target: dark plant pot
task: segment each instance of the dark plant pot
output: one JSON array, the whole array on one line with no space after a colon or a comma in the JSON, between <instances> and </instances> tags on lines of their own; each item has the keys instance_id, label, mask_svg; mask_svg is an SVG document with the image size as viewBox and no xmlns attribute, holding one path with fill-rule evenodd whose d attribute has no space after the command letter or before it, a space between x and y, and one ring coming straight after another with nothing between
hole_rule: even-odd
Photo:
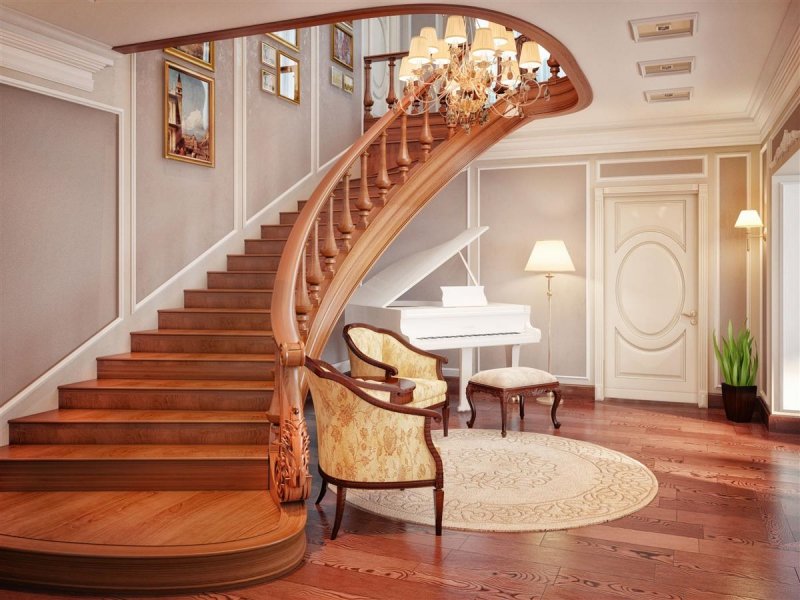
<instances>
[{"instance_id":1,"label":"dark plant pot","mask_svg":"<svg viewBox=\"0 0 800 600\"><path fill-rule=\"evenodd\" d=\"M757 397L757 386L732 386L722 382L722 391L723 403L727 420L735 422L742 423L751 421L753 412L756 405Z\"/></svg>"}]
</instances>

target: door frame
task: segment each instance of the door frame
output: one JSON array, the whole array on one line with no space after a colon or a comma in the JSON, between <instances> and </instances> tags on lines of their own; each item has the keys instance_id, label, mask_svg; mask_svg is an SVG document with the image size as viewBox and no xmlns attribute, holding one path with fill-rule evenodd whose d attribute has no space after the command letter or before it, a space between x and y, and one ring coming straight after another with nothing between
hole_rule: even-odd
<instances>
[{"instance_id":1,"label":"door frame","mask_svg":"<svg viewBox=\"0 0 800 600\"><path fill-rule=\"evenodd\" d=\"M594 289L594 366L595 400L600 401L605 400L605 342L606 320L604 301L605 263L605 203L607 199L635 196L653 196L697 194L697 310L698 314L697 337L697 351L698 367L696 397L698 407L707 407L709 344L708 328L711 316L709 312L711 305L709 298L710 271L711 257L709 251L712 246L709 237L709 201L707 184L667 184L642 186L599 187L595 189L594 226L594 263L593 267Z\"/></svg>"}]
</instances>

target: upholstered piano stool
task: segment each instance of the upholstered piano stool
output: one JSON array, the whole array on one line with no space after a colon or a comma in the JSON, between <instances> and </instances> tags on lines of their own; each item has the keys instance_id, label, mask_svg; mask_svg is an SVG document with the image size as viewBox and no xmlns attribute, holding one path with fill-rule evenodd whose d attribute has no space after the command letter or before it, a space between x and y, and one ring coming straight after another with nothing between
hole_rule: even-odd
<instances>
[{"instance_id":1,"label":"upholstered piano stool","mask_svg":"<svg viewBox=\"0 0 800 600\"><path fill-rule=\"evenodd\" d=\"M560 424L555 415L561 400L561 393L558 380L548 372L528 367L509 367L482 371L471 377L466 389L466 395L471 411L471 417L467 424L472 429L476 416L476 411L473 399L482 395L499 401L501 407L502 429L502 437L506 437L506 427L507 405L514 396L519 398L520 418L524 418L524 405L526 397L535 397L543 395L549 392L553 392L553 402L551 410L551 418L555 429L560 428Z\"/></svg>"}]
</instances>

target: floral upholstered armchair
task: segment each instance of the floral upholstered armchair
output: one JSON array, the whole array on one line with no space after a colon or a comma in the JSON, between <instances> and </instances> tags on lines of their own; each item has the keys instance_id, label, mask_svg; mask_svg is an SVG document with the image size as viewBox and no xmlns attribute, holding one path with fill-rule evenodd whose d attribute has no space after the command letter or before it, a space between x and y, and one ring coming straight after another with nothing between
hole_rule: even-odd
<instances>
[{"instance_id":1,"label":"floral upholstered armchair","mask_svg":"<svg viewBox=\"0 0 800 600\"><path fill-rule=\"evenodd\" d=\"M319 465L323 485L315 504L321 503L330 482L337 487L336 515L330 538L335 540L341 524L347 488L404 488L433 486L434 490L436 536L441 535L444 494L442 460L431 439L431 421L441 418L436 412L395 402L402 397L402 388L389 384L356 380L342 374L323 361L306 358L305 362L315 412Z\"/></svg>"},{"instance_id":2,"label":"floral upholstered armchair","mask_svg":"<svg viewBox=\"0 0 800 600\"><path fill-rule=\"evenodd\" d=\"M390 377L396 377L412 381L416 384L413 395L413 401L409 406L424 408L441 408L444 436L448 435L449 405L447 385L442 372L442 364L448 362L446 358L417 348L391 330L377 328L363 323L353 323L344 326L343 335L349 351L351 376L357 378L384 380Z\"/></svg>"}]
</instances>

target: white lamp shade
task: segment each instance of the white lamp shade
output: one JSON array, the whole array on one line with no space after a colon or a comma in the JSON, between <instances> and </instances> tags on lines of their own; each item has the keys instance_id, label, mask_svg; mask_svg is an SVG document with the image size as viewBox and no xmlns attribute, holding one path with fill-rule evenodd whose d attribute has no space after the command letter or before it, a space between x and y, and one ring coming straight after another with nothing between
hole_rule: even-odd
<instances>
[{"instance_id":1,"label":"white lamp shade","mask_svg":"<svg viewBox=\"0 0 800 600\"><path fill-rule=\"evenodd\" d=\"M476 30L474 39L471 48L471 54L473 58L484 61L489 61L494 57L495 53L494 40L493 42L491 31L489 28L480 28Z\"/></svg>"},{"instance_id":2,"label":"white lamp shade","mask_svg":"<svg viewBox=\"0 0 800 600\"><path fill-rule=\"evenodd\" d=\"M465 22L463 17L454 15L448 17L445 33L445 40L448 44L453 45L461 44L467 41L466 28Z\"/></svg>"},{"instance_id":3,"label":"white lamp shade","mask_svg":"<svg viewBox=\"0 0 800 600\"><path fill-rule=\"evenodd\" d=\"M449 47L445 40L438 40L438 46L437 51L433 54L432 59L434 64L442 66L451 63L451 57Z\"/></svg>"},{"instance_id":4,"label":"white lamp shade","mask_svg":"<svg viewBox=\"0 0 800 600\"><path fill-rule=\"evenodd\" d=\"M565 244L562 240L541 240L536 242L525 267L525 271L546 272L574 272L575 268Z\"/></svg>"},{"instance_id":5,"label":"white lamp shade","mask_svg":"<svg viewBox=\"0 0 800 600\"><path fill-rule=\"evenodd\" d=\"M541 59L538 44L532 41L528 41L523 43L519 60L519 67L530 70L536 69L541 66Z\"/></svg>"},{"instance_id":6,"label":"white lamp shade","mask_svg":"<svg viewBox=\"0 0 800 600\"><path fill-rule=\"evenodd\" d=\"M430 53L428 49L428 40L420 36L414 36L411 41L408 57L409 61L412 65L421 65L430 63Z\"/></svg>"},{"instance_id":7,"label":"white lamp shade","mask_svg":"<svg viewBox=\"0 0 800 600\"><path fill-rule=\"evenodd\" d=\"M408 56L402 58L399 71L399 80L406 82L414 81L417 79L413 72L413 68L409 61Z\"/></svg>"},{"instance_id":8,"label":"white lamp shade","mask_svg":"<svg viewBox=\"0 0 800 600\"><path fill-rule=\"evenodd\" d=\"M757 210L749 210L741 210L734 226L736 228L758 228L763 227L763 223Z\"/></svg>"},{"instance_id":9,"label":"white lamp shade","mask_svg":"<svg viewBox=\"0 0 800 600\"><path fill-rule=\"evenodd\" d=\"M506 30L504 26L497 24L498 23L489 22L488 24L491 32L495 48L499 48L506 45L507 40L505 34Z\"/></svg>"},{"instance_id":10,"label":"white lamp shade","mask_svg":"<svg viewBox=\"0 0 800 600\"><path fill-rule=\"evenodd\" d=\"M438 48L437 41L438 43L438 38L436 30L434 27L423 27L420 32L420 37L425 38L428 42L428 49L430 53L436 52Z\"/></svg>"},{"instance_id":11,"label":"white lamp shade","mask_svg":"<svg viewBox=\"0 0 800 600\"><path fill-rule=\"evenodd\" d=\"M506 31L506 44L500 48L501 54L502 59L515 58L517 54L516 40L512 31Z\"/></svg>"}]
</instances>

